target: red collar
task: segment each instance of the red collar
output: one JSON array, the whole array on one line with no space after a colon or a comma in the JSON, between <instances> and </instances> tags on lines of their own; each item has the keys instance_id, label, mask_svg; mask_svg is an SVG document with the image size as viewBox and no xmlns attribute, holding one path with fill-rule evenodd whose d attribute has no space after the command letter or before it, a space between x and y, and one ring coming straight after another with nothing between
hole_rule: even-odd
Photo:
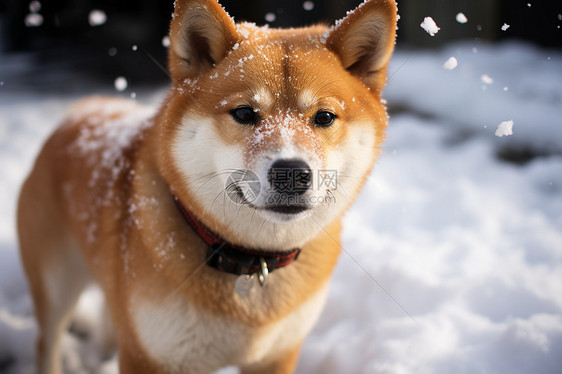
<instances>
[{"instance_id":1,"label":"red collar","mask_svg":"<svg viewBox=\"0 0 562 374\"><path fill-rule=\"evenodd\" d=\"M174 196L175 203L185 219L191 227L207 245L207 250L206 261L207 265L220 271L238 275L252 275L258 273L260 284L264 284L268 274L276 269L281 268L290 264L297 259L301 251L298 247L289 251L283 252L277 252L249 249L233 244L221 238L215 234L196 218L193 213L184 207L178 197Z\"/></svg>"}]
</instances>

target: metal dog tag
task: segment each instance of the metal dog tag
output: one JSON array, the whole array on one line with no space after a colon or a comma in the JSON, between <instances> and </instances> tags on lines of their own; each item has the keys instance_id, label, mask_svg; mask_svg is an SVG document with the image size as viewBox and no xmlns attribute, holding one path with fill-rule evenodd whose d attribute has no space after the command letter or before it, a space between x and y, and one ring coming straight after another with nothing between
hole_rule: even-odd
<instances>
[{"instance_id":1,"label":"metal dog tag","mask_svg":"<svg viewBox=\"0 0 562 374\"><path fill-rule=\"evenodd\" d=\"M258 273L258 278L261 288L265 285L269 272L267 264L264 258L260 256L260 270Z\"/></svg>"},{"instance_id":2,"label":"metal dog tag","mask_svg":"<svg viewBox=\"0 0 562 374\"><path fill-rule=\"evenodd\" d=\"M254 283L255 274L249 275L245 274L247 275L242 275L237 278L235 285L235 289L236 293L240 296L244 296L248 294L252 288L255 282Z\"/></svg>"}]
</instances>

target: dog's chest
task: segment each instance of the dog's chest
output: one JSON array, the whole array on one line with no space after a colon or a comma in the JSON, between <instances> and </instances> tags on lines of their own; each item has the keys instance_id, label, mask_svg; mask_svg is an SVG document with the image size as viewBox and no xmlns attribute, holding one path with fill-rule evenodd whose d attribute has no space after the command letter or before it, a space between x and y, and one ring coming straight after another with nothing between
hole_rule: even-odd
<instances>
[{"instance_id":1,"label":"dog's chest","mask_svg":"<svg viewBox=\"0 0 562 374\"><path fill-rule=\"evenodd\" d=\"M268 325L257 327L250 327L228 316L217 317L191 307L188 302L176 300L156 305L149 302L136 303L133 308L133 322L140 342L148 355L172 372L181 372L189 367L190 373L207 373L228 365L246 365L274 357L296 347L311 330L322 309L327 291L327 286L325 286L286 317Z\"/></svg>"}]
</instances>

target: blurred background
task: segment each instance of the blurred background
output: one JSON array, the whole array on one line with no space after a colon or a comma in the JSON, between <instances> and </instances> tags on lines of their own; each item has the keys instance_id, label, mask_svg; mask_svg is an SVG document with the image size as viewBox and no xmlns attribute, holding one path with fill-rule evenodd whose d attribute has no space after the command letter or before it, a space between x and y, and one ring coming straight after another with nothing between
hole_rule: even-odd
<instances>
[{"instance_id":1,"label":"blurred background","mask_svg":"<svg viewBox=\"0 0 562 374\"><path fill-rule=\"evenodd\" d=\"M54 70L61 72L69 71L86 73L97 81L111 83L116 75L122 75L135 84L166 82L167 78L153 60L166 66L166 49L163 45L173 7L173 1L137 0L53 0L42 2L37 1L3 0L0 4L0 51L3 55L0 79L12 89L55 89L59 91L78 89L75 81L59 82L53 87ZM493 41L517 38L550 47L562 47L560 27L562 7L559 0L423 0L402 0L398 2L401 19L399 23L398 42L400 47L421 48L434 48L458 39ZM222 0L221 3L237 21L244 20L274 27L301 26L320 22L331 23L359 4L361 0L294 1L259 0ZM444 31L434 37L422 32L419 25L429 11L434 20ZM22 58L11 61L7 56L26 56L25 71L21 71ZM456 21L456 16L461 11L469 21L465 24ZM510 24L510 29L502 31L501 26L505 23ZM132 50L133 45L137 46L139 54Z\"/></svg>"}]
</instances>

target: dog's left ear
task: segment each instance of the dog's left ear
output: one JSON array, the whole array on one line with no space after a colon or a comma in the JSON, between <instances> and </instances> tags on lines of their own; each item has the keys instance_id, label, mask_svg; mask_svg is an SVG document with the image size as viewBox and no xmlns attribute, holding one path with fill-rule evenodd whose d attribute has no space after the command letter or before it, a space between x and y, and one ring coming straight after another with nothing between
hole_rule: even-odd
<instances>
[{"instance_id":1,"label":"dog's left ear","mask_svg":"<svg viewBox=\"0 0 562 374\"><path fill-rule=\"evenodd\" d=\"M386 79L386 69L394 48L396 32L397 14L397 7L394 0L367 0L357 8L348 14L343 20L339 21L329 32L326 42L327 47L338 55L343 66L352 74L358 77L373 91L377 93L381 91Z\"/></svg>"},{"instance_id":2,"label":"dog's left ear","mask_svg":"<svg viewBox=\"0 0 562 374\"><path fill-rule=\"evenodd\" d=\"M208 70L223 59L232 48L241 38L237 31L234 21L216 0L176 0L174 13L170 28L169 69L174 80L179 80L196 77Z\"/></svg>"}]
</instances>

